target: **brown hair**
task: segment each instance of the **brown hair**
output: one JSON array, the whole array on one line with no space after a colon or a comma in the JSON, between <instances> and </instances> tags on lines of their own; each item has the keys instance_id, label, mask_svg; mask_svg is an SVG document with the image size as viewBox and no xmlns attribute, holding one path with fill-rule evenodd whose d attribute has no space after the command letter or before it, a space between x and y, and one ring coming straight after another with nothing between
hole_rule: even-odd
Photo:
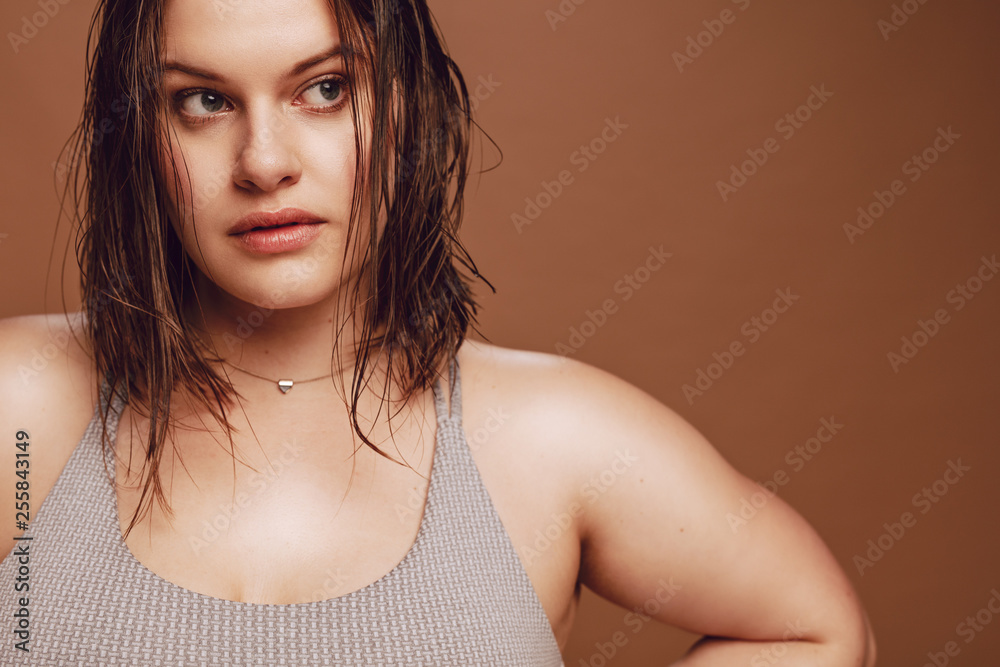
<instances>
[{"instance_id":1,"label":"brown hair","mask_svg":"<svg viewBox=\"0 0 1000 667\"><path fill-rule=\"evenodd\" d=\"M150 510L153 497L170 513L157 471L170 424L171 396L174 386L187 386L233 439L226 413L238 392L198 352L181 307L193 295L191 263L168 221L168 200L157 165L160 112L166 107L160 69L163 1L100 0L91 21L88 43L86 98L81 122L68 143L70 172L64 195L72 198L87 336L95 358L99 386L103 381L149 417L149 429L142 496L125 534ZM356 356L350 410L352 425L365 444L393 461L362 433L356 412L370 355L375 348L388 356L387 392L395 374L406 399L432 384L444 362L454 356L475 320L478 307L459 263L488 285L457 237L462 215L472 121L467 87L457 66L447 54L425 0L328 0L337 20L349 85L368 84L373 94L371 158L365 170L359 158L348 235L349 239L367 191L369 236L360 277L353 291L355 313L362 282L370 296L361 311L362 333ZM380 239L375 234L380 202L386 202L387 221ZM361 155L357 104L351 103L357 153ZM106 428L109 407L100 408L107 447L114 447ZM373 335L384 324L384 335Z\"/></svg>"}]
</instances>

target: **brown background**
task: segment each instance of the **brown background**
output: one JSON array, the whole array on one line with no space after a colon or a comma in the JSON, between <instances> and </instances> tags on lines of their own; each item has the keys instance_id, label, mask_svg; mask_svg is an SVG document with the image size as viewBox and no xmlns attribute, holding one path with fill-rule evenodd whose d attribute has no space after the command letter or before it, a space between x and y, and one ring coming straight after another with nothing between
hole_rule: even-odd
<instances>
[{"instance_id":1,"label":"brown background","mask_svg":"<svg viewBox=\"0 0 1000 667\"><path fill-rule=\"evenodd\" d=\"M545 12L559 9L557 1L466 2L431 0L450 47L473 90L480 75L501 84L479 104L478 120L504 151L501 167L473 180L463 237L482 272L500 291L494 296L483 290L483 330L497 345L553 352L608 297L620 306L574 356L629 380L684 415L741 471L761 482L783 469L790 477L779 493L817 527L860 592L878 634L880 665L922 665L951 640L961 648L949 665L987 665L1000 656L1000 618L966 641L956 626L983 608L1000 581L1000 541L997 537L998 354L996 345L1000 280L989 281L960 311L946 296L1000 250L995 183L998 175L997 81L999 9L992 3L968 0L896 3L918 10L885 40L877 24L894 12L890 1L679 2L579 0L574 12L552 29ZM3 216L0 222L0 316L61 310L56 270L45 300L43 286L57 213L52 166L78 115L82 98L84 39L94 0L72 0L15 54L8 41L1 47ZM566 665L665 665L695 638L654 622L635 635L623 622L625 611L587 592L566 657ZM702 395L689 402L680 389L734 341L744 341L746 352ZM772 136L781 148L724 203L715 184ZM913 359L894 371L886 357L941 307L951 318ZM850 243L843 228L897 178L907 189L874 225ZM778 288L788 288L801 299L753 344L740 330L744 323L770 305ZM879 561L860 574L853 560L908 510L918 519ZM672 56L726 8L736 19L680 73ZM519 234L510 219L566 168L575 180ZM784 455L814 435L824 416L845 426L802 470L793 472ZM925 515L910 500L958 459L972 469ZM650 245L673 255L628 302L614 290L615 282L644 263ZM902 172L903 163L932 144L940 126L961 136L916 183ZM790 139L775 130L775 121L805 103L814 84L833 94ZM609 116L629 125L582 174L570 156L599 135ZM0 9L3 33L22 30L22 18L40 10L35 1L9 0ZM630 642L605 663L594 646L623 629ZM496 163L496 152L483 140L483 165ZM68 305L79 304L70 271Z\"/></svg>"}]
</instances>

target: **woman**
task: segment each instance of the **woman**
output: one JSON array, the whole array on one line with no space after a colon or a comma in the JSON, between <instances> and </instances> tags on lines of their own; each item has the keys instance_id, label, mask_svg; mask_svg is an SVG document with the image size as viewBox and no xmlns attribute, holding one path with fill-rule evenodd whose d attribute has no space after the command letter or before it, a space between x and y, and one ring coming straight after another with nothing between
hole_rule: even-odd
<instances>
[{"instance_id":1,"label":"woman","mask_svg":"<svg viewBox=\"0 0 1000 667\"><path fill-rule=\"evenodd\" d=\"M461 74L444 52L423 1L170 0L144 3L107 0L100 7L85 117L75 149L85 229L79 246L85 309L71 317L23 317L1 322L4 400L0 404L9 458L23 474L0 482L1 493L26 505L4 509L11 524L31 518L29 529L5 544L0 576L16 594L0 595L0 614L15 624L0 650L4 664L284 664L559 665L582 584L621 606L706 636L676 665L873 665L874 644L863 609L833 557L806 522L776 496L741 526L726 519L758 488L730 467L692 426L642 391L583 363L466 340L477 307L455 261L480 276L458 241L468 144L469 102ZM47 344L59 352L40 369L27 360ZM469 443L469 430L490 434Z\"/></svg>"}]
</instances>

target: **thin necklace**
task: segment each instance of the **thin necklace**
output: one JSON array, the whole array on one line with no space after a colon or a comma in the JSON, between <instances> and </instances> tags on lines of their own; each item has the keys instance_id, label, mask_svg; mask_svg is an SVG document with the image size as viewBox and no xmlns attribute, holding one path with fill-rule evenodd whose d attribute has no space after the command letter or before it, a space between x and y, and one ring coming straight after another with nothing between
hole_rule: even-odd
<instances>
[{"instance_id":1,"label":"thin necklace","mask_svg":"<svg viewBox=\"0 0 1000 667\"><path fill-rule=\"evenodd\" d=\"M276 385L283 395L288 393L294 386L296 381L289 379L279 379L277 380L263 376L238 366L218 357L218 361L246 374L256 378L264 380ZM332 377L332 372L324 375L309 379L297 381L299 384L303 384L317 381ZM203 342L196 338L195 341L201 347L207 351L211 351Z\"/></svg>"},{"instance_id":2,"label":"thin necklace","mask_svg":"<svg viewBox=\"0 0 1000 667\"><path fill-rule=\"evenodd\" d=\"M251 376L276 384L282 394L286 394L293 388L295 381L291 379L283 379L277 380L260 375L224 360L220 360L225 364L230 366L235 369ZM309 383L332 377L331 373L330 373L310 379L297 381L300 384Z\"/></svg>"}]
</instances>

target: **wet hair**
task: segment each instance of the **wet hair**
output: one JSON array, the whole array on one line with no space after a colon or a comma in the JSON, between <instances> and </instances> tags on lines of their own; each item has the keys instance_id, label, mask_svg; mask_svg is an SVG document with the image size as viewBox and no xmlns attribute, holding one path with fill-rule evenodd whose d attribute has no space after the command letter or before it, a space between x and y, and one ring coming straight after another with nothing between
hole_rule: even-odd
<instances>
[{"instance_id":1,"label":"wet hair","mask_svg":"<svg viewBox=\"0 0 1000 667\"><path fill-rule=\"evenodd\" d=\"M154 497L171 516L158 471L171 422L171 395L175 387L186 387L226 431L233 456L232 427L226 415L238 394L227 377L217 373L192 336L183 306L194 297L191 262L169 222L171 207L157 158L163 139L166 100L162 85L161 46L165 0L100 0L91 21L87 44L86 95L81 121L65 148L69 175L63 197L71 197L83 299L84 331L96 363L98 386L103 380L149 421L142 494L125 536L151 508ZM463 267L490 286L458 239L468 167L472 119L468 92L460 70L448 54L425 0L327 0L337 22L349 87L367 86L371 93L371 159L358 159L348 238L364 239L366 247L353 293L353 310L360 325L349 411L353 428L363 442L384 457L394 460L368 439L358 423L357 408L371 354L387 355L386 392L395 381L407 402L414 393L430 387L474 326L478 307ZM358 156L362 156L357 95L350 107ZM375 231L381 201L386 203L387 220L380 238ZM105 432L102 447L114 448L107 427L108 407L99 409ZM356 234L355 222L367 225L368 235ZM367 300L359 305L359 289L365 285ZM342 336L335 336L333 365Z\"/></svg>"}]
</instances>

